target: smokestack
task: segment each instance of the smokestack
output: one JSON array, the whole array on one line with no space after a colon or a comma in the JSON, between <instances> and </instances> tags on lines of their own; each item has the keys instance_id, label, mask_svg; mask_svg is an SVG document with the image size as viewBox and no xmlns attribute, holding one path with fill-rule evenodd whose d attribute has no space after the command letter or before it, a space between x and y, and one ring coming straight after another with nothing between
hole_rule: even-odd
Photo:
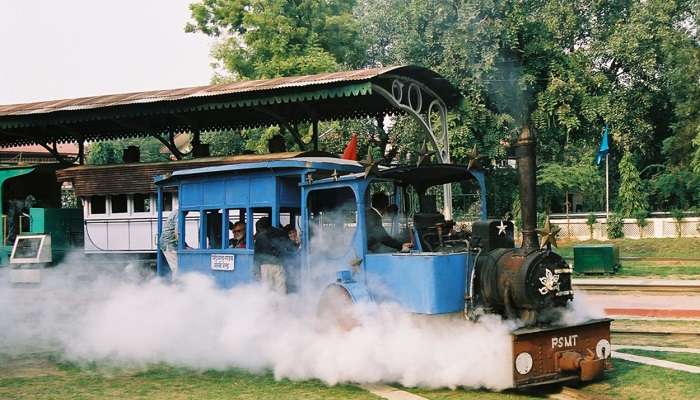
<instances>
[{"instance_id":1,"label":"smokestack","mask_svg":"<svg viewBox=\"0 0 700 400\"><path fill-rule=\"evenodd\" d=\"M536 230L537 226L536 197L536 137L534 131L531 131L526 122L521 129L520 135L516 143L515 150L517 161L519 176L522 228L522 235L523 239L521 248L525 250L539 249L539 242Z\"/></svg>"}]
</instances>

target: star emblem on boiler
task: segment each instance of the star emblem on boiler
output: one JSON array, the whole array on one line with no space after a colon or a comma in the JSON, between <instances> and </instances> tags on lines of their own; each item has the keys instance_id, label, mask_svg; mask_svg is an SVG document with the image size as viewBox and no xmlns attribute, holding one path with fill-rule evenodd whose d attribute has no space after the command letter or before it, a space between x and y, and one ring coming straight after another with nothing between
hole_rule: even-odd
<instances>
[{"instance_id":1,"label":"star emblem on boiler","mask_svg":"<svg viewBox=\"0 0 700 400\"><path fill-rule=\"evenodd\" d=\"M498 230L498 236L505 235L507 231L507 225L503 222L505 221L501 220L499 225L497 226Z\"/></svg>"}]
</instances>

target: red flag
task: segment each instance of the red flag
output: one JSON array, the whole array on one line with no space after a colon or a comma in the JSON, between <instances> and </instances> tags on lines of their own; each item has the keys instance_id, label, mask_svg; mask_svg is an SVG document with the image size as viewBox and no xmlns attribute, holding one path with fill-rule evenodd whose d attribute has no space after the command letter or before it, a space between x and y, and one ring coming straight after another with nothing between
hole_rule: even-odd
<instances>
[{"instance_id":1,"label":"red flag","mask_svg":"<svg viewBox=\"0 0 700 400\"><path fill-rule=\"evenodd\" d=\"M356 134L352 134L352 136L343 153L341 158L343 159L356 161L357 159L357 136Z\"/></svg>"}]
</instances>

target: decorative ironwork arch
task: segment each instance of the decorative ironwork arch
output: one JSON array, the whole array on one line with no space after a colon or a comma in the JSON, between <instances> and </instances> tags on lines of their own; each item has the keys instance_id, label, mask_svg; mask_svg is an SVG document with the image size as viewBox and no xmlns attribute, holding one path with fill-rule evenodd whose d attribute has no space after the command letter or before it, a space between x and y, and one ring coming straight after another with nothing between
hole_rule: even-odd
<instances>
[{"instance_id":1,"label":"decorative ironwork arch","mask_svg":"<svg viewBox=\"0 0 700 400\"><path fill-rule=\"evenodd\" d=\"M372 89L383 97L392 105L414 118L422 128L427 138L435 151L439 163L451 163L450 154L449 137L447 123L447 106L440 96L423 83L408 77L393 75L385 75L390 81L390 90L376 83L372 83ZM446 219L452 219L452 193L450 184L445 184L444 189L444 213ZM434 125L433 116L438 116L438 125ZM424 107L424 98L429 100L428 106Z\"/></svg>"}]
</instances>

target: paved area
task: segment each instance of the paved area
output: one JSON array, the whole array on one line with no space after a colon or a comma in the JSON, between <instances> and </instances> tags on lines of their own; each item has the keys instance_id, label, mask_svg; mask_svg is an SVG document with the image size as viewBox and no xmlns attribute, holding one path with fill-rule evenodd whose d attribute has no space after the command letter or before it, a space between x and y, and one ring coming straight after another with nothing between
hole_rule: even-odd
<instances>
[{"instance_id":1,"label":"paved area","mask_svg":"<svg viewBox=\"0 0 700 400\"><path fill-rule=\"evenodd\" d=\"M612 357L628 361L649 365L670 369L692 373L696 374L700 374L700 367L658 359L654 358L623 353L616 351L612 351Z\"/></svg>"},{"instance_id":2,"label":"paved area","mask_svg":"<svg viewBox=\"0 0 700 400\"><path fill-rule=\"evenodd\" d=\"M700 318L700 295L695 294L691 295L681 293L668 295L654 295L635 293L621 293L617 294L597 293L590 292L585 294L586 302L595 308L604 309L607 315L611 316L634 317L661 318L681 318L696 319Z\"/></svg>"},{"instance_id":3,"label":"paved area","mask_svg":"<svg viewBox=\"0 0 700 400\"><path fill-rule=\"evenodd\" d=\"M632 349L653 351L674 352L681 353L685 353L700 354L700 349L696 348L673 347L657 346L626 345L616 345L612 344L612 350L628 349Z\"/></svg>"}]
</instances>

